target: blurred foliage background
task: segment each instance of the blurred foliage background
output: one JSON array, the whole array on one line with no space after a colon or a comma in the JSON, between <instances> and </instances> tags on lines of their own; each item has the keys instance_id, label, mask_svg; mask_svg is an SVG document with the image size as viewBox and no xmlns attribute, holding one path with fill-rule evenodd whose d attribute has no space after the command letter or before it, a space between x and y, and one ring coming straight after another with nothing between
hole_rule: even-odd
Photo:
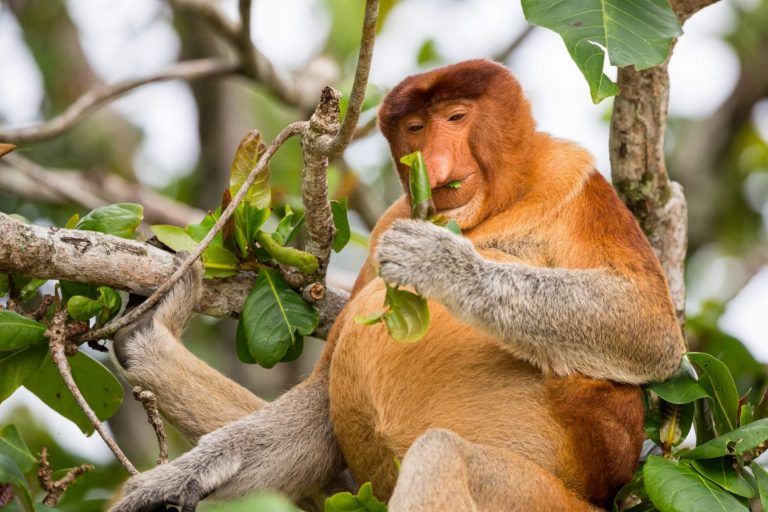
<instances>
[{"instance_id":1,"label":"blurred foliage background","mask_svg":"<svg viewBox=\"0 0 768 512\"><path fill-rule=\"evenodd\" d=\"M768 0L731 0L711 7L694 17L673 56L671 70L672 96L667 153L670 176L684 186L689 206L688 333L691 349L713 353L730 367L741 394L765 392L768 354L768 9ZM349 288L364 256L367 233L387 205L401 193L384 141L373 125L376 104L389 87L409 73L466 58L485 57L505 61L521 80L543 129L581 142L594 152L602 171L608 174L607 141L609 101L593 107L586 86L557 36L540 29L528 30L518 5L465 0L384 0L380 33L362 125L366 131L330 168L331 198L348 197L355 242L333 259L329 282ZM232 155L243 133L258 127L269 141L286 123L307 118L313 105L285 104L258 83L238 77L150 86L98 111L59 138L19 148L18 153L56 174L85 180L104 189L110 175L202 210L215 208L227 183ZM206 23L187 12L176 11L163 1L1 0L0 13L0 125L18 125L56 115L95 85L150 72L178 60L219 55L229 50ZM282 71L303 76L310 87L322 79L348 94L356 60L364 3L347 0L255 1L253 33L255 43ZM98 466L65 494L59 508L74 511L102 510L104 502L127 475L94 437L86 439L76 428L20 391L0 405L0 426L14 422L33 451L47 444L54 469L91 461ZM310 339L300 360L268 370L239 363L234 351L234 321L197 317L185 339L197 355L265 398L273 398L309 373L323 343ZM0 161L0 212L21 214L36 223L62 226L73 212L87 213L85 205L52 194ZM131 460L144 469L153 465L157 446L140 406L128 398L109 426ZM272 193L278 202L299 207L301 158L297 141L283 147L272 162ZM178 435L172 435L172 457L188 448ZM236 2L220 2L234 16Z\"/></svg>"}]
</instances>

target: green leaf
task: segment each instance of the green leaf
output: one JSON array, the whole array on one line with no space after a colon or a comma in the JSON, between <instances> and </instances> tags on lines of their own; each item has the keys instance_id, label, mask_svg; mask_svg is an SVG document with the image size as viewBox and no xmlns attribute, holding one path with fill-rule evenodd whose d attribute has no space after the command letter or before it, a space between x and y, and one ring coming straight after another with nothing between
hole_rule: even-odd
<instances>
[{"instance_id":1,"label":"green leaf","mask_svg":"<svg viewBox=\"0 0 768 512\"><path fill-rule=\"evenodd\" d=\"M373 495L371 482L367 482L360 487L357 496L347 492L336 493L325 500L324 512L387 512L387 506Z\"/></svg>"},{"instance_id":2,"label":"green leaf","mask_svg":"<svg viewBox=\"0 0 768 512\"><path fill-rule=\"evenodd\" d=\"M64 226L65 229L75 229L75 227L79 221L80 217L79 213L74 213L67 221Z\"/></svg>"},{"instance_id":3,"label":"green leaf","mask_svg":"<svg viewBox=\"0 0 768 512\"><path fill-rule=\"evenodd\" d=\"M411 168L409 175L409 189L410 193L412 218L426 220L435 214L435 208L431 198L431 187L429 181L429 174L421 151L417 151L401 157L400 162Z\"/></svg>"},{"instance_id":4,"label":"green leaf","mask_svg":"<svg viewBox=\"0 0 768 512\"><path fill-rule=\"evenodd\" d=\"M21 288L20 293L22 301L27 301L31 299L35 296L38 289L48 281L47 279L32 278Z\"/></svg>"},{"instance_id":5,"label":"green leaf","mask_svg":"<svg viewBox=\"0 0 768 512\"><path fill-rule=\"evenodd\" d=\"M151 225L150 229L160 242L169 247L175 251L184 251L191 252L195 250L198 244L189 234L185 229L176 226L168 225Z\"/></svg>"},{"instance_id":6,"label":"green leaf","mask_svg":"<svg viewBox=\"0 0 768 512\"><path fill-rule=\"evenodd\" d=\"M26 510L35 510L26 479L23 473L13 460L4 455L0 454L0 482L9 483L13 486L15 494L22 500Z\"/></svg>"},{"instance_id":7,"label":"green leaf","mask_svg":"<svg viewBox=\"0 0 768 512\"><path fill-rule=\"evenodd\" d=\"M401 290L387 286L387 294L385 302L391 308L384 315L384 322L393 339L400 342L415 342L422 338L428 330L430 317L429 309L426 299L409 291Z\"/></svg>"},{"instance_id":8,"label":"green leaf","mask_svg":"<svg viewBox=\"0 0 768 512\"><path fill-rule=\"evenodd\" d=\"M219 208L215 212L207 214L200 223L187 225L184 229L190 236L194 240L199 243L204 238L214 225L219 215ZM221 233L219 232L211 243L217 245L222 245L223 241Z\"/></svg>"},{"instance_id":9,"label":"green leaf","mask_svg":"<svg viewBox=\"0 0 768 512\"><path fill-rule=\"evenodd\" d=\"M0 311L0 351L11 351L32 345L46 343L47 341L44 335L46 330L45 326L41 323L18 314L12 311Z\"/></svg>"},{"instance_id":10,"label":"green leaf","mask_svg":"<svg viewBox=\"0 0 768 512\"><path fill-rule=\"evenodd\" d=\"M768 472L756 462L753 462L750 467L756 479L760 501L764 511L768 511Z\"/></svg>"},{"instance_id":11,"label":"green leaf","mask_svg":"<svg viewBox=\"0 0 768 512\"><path fill-rule=\"evenodd\" d=\"M303 352L304 342L304 336L297 336L295 342L290 346L285 354L281 360L281 362L290 362L295 360L299 358Z\"/></svg>"},{"instance_id":12,"label":"green leaf","mask_svg":"<svg viewBox=\"0 0 768 512\"><path fill-rule=\"evenodd\" d=\"M568 51L589 84L593 102L598 103L607 97L618 93L618 87L603 72L604 60L606 51L611 64L615 66L634 65L638 70L649 68L664 62L669 54L672 41L682 33L679 23L667 0L588 0L552 2L548 0L522 0L523 11L529 23L542 26L558 33L562 38Z\"/></svg>"},{"instance_id":13,"label":"green leaf","mask_svg":"<svg viewBox=\"0 0 768 512\"><path fill-rule=\"evenodd\" d=\"M730 454L741 455L746 451L754 448L768 440L768 419L762 419L746 425L730 432L723 434L718 437L700 445L690 451L683 453L680 457L688 459L706 459L719 457Z\"/></svg>"},{"instance_id":14,"label":"green leaf","mask_svg":"<svg viewBox=\"0 0 768 512\"><path fill-rule=\"evenodd\" d=\"M135 230L141 223L143 219L143 206L131 203L120 203L105 206L94 209L81 219L75 226L76 229L100 232L124 238L133 239L135 236Z\"/></svg>"},{"instance_id":15,"label":"green leaf","mask_svg":"<svg viewBox=\"0 0 768 512\"><path fill-rule=\"evenodd\" d=\"M279 244L274 240L271 234L261 231L256 234L256 239L262 248L266 250L272 258L279 263L295 267L302 273L309 274L316 272L319 267L318 259L313 255L307 252L296 249L292 247L286 247Z\"/></svg>"},{"instance_id":16,"label":"green leaf","mask_svg":"<svg viewBox=\"0 0 768 512\"><path fill-rule=\"evenodd\" d=\"M702 475L722 488L732 493L747 498L752 498L755 494L755 490L745 478L737 472L729 461L724 458L717 459L697 460L691 461L691 466Z\"/></svg>"},{"instance_id":17,"label":"green leaf","mask_svg":"<svg viewBox=\"0 0 768 512\"><path fill-rule=\"evenodd\" d=\"M417 55L417 63L422 66L428 64L428 63L439 62L440 58L438 52L436 51L434 39L430 38L425 41L420 48Z\"/></svg>"},{"instance_id":18,"label":"green leaf","mask_svg":"<svg viewBox=\"0 0 768 512\"><path fill-rule=\"evenodd\" d=\"M272 213L270 208L257 209L252 207L249 203L244 202L239 205L235 211L235 240L241 255L246 258L249 252L253 247L255 236L258 231L264 224Z\"/></svg>"},{"instance_id":19,"label":"green leaf","mask_svg":"<svg viewBox=\"0 0 768 512\"><path fill-rule=\"evenodd\" d=\"M453 233L460 236L462 235L462 231L458 223L454 220L450 220L445 224L445 228L452 232Z\"/></svg>"},{"instance_id":20,"label":"green leaf","mask_svg":"<svg viewBox=\"0 0 768 512\"><path fill-rule=\"evenodd\" d=\"M6 274L0 273L0 296L4 296L4 295L8 294L9 290L10 279L8 274Z\"/></svg>"},{"instance_id":21,"label":"green leaf","mask_svg":"<svg viewBox=\"0 0 768 512\"><path fill-rule=\"evenodd\" d=\"M292 230L293 224L292 224L294 213L289 205L286 204L284 215L278 224L272 236L275 241L284 246Z\"/></svg>"},{"instance_id":22,"label":"green leaf","mask_svg":"<svg viewBox=\"0 0 768 512\"><path fill-rule=\"evenodd\" d=\"M386 310L382 310L365 315L358 315L354 317L355 322L359 324L368 326L376 324L383 321L385 315L387 311Z\"/></svg>"},{"instance_id":23,"label":"green leaf","mask_svg":"<svg viewBox=\"0 0 768 512\"><path fill-rule=\"evenodd\" d=\"M77 295L84 296L95 300L99 298L100 294L96 285L95 285L73 281L60 280L59 282L62 298L65 302L70 298Z\"/></svg>"},{"instance_id":24,"label":"green leaf","mask_svg":"<svg viewBox=\"0 0 768 512\"><path fill-rule=\"evenodd\" d=\"M202 258L204 266L206 269L206 277L225 277L236 274L239 267L239 261L236 256L232 252L220 245L215 245L211 244L203 253Z\"/></svg>"},{"instance_id":25,"label":"green leaf","mask_svg":"<svg viewBox=\"0 0 768 512\"><path fill-rule=\"evenodd\" d=\"M250 173L257 165L260 158L266 150L259 130L252 130L242 139L236 151L230 170L230 192L233 199L237 194ZM246 195L244 200L248 202L251 207L258 209L264 209L269 207L271 199L269 184L269 170L267 166L256 178Z\"/></svg>"},{"instance_id":26,"label":"green leaf","mask_svg":"<svg viewBox=\"0 0 768 512\"><path fill-rule=\"evenodd\" d=\"M212 512L301 512L300 509L296 508L288 499L276 493L262 493L235 501L212 503L205 510Z\"/></svg>"},{"instance_id":27,"label":"green leaf","mask_svg":"<svg viewBox=\"0 0 768 512\"><path fill-rule=\"evenodd\" d=\"M705 391L709 394L712 405L712 411L717 431L721 435L731 431L736 427L739 395L729 370L723 363L711 355L704 353L691 352L686 356L701 369L701 375L698 382Z\"/></svg>"},{"instance_id":28,"label":"green leaf","mask_svg":"<svg viewBox=\"0 0 768 512\"><path fill-rule=\"evenodd\" d=\"M122 386L112 374L99 362L82 352L78 352L75 356L68 359L72 369L73 377L81 392L100 420L106 420L117 412L123 398ZM75 423L85 434L89 435L94 431L93 427L75 401L48 354L37 373L36 378L27 380L24 385L50 407Z\"/></svg>"},{"instance_id":29,"label":"green leaf","mask_svg":"<svg viewBox=\"0 0 768 512\"><path fill-rule=\"evenodd\" d=\"M99 286L98 290L100 294L100 303L102 307L102 310L98 320L102 324L106 323L118 313L122 305L122 299L117 291L109 287L103 286Z\"/></svg>"},{"instance_id":30,"label":"green leaf","mask_svg":"<svg viewBox=\"0 0 768 512\"><path fill-rule=\"evenodd\" d=\"M662 512L699 512L703 511L712 512L734 512L741 511L748 512L748 508L740 502L736 498L696 472L685 463L667 459L654 455L650 455L645 463L643 470L646 491L655 506Z\"/></svg>"},{"instance_id":31,"label":"green leaf","mask_svg":"<svg viewBox=\"0 0 768 512\"><path fill-rule=\"evenodd\" d=\"M11 424L6 426L0 433L0 454L5 456L12 460L23 473L27 473L35 467L36 463L36 459L31 452L19 434L15 425Z\"/></svg>"},{"instance_id":32,"label":"green leaf","mask_svg":"<svg viewBox=\"0 0 768 512\"><path fill-rule=\"evenodd\" d=\"M694 408L693 404L673 404L662 399L660 402L660 419L658 436L662 446L668 451L671 447L679 445L685 438L690 430L693 420Z\"/></svg>"},{"instance_id":33,"label":"green leaf","mask_svg":"<svg viewBox=\"0 0 768 512\"><path fill-rule=\"evenodd\" d=\"M241 322L249 353L260 365L269 368L273 366L282 359L299 336L311 334L320 322L317 310L302 299L300 295L293 291L274 269L263 268L245 302L242 313Z\"/></svg>"},{"instance_id":34,"label":"green leaf","mask_svg":"<svg viewBox=\"0 0 768 512\"><path fill-rule=\"evenodd\" d=\"M101 303L83 296L73 296L67 302L67 309L70 316L75 320L86 321L97 314L101 312L102 307Z\"/></svg>"},{"instance_id":35,"label":"green leaf","mask_svg":"<svg viewBox=\"0 0 768 512\"><path fill-rule=\"evenodd\" d=\"M459 189L462 185L462 181L460 180L455 180L446 184L447 187L450 188L455 189Z\"/></svg>"},{"instance_id":36,"label":"green leaf","mask_svg":"<svg viewBox=\"0 0 768 512\"><path fill-rule=\"evenodd\" d=\"M236 353L240 361L247 364L256 364L259 362L251 355L244 327L244 318L242 314L238 322L236 334Z\"/></svg>"},{"instance_id":37,"label":"green leaf","mask_svg":"<svg viewBox=\"0 0 768 512\"><path fill-rule=\"evenodd\" d=\"M0 404L6 399L20 386L24 384L26 380L36 375L38 370L42 364L48 351L48 346L43 344L33 346L29 346L13 352L0 352Z\"/></svg>"},{"instance_id":38,"label":"green leaf","mask_svg":"<svg viewBox=\"0 0 768 512\"><path fill-rule=\"evenodd\" d=\"M336 229L336 233L332 247L335 252L340 252L348 243L351 235L347 212L348 207L347 202L347 197L340 200L331 201L331 206L333 222Z\"/></svg>"}]
</instances>

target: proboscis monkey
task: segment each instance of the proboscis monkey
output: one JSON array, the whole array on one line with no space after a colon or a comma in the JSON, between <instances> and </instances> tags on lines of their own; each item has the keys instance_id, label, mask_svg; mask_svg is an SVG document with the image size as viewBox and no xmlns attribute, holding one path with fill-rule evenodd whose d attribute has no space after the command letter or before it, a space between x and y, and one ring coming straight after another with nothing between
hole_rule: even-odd
<instances>
[{"instance_id":1,"label":"proboscis monkey","mask_svg":"<svg viewBox=\"0 0 768 512\"><path fill-rule=\"evenodd\" d=\"M503 66L478 59L407 78L388 94L379 111L379 127L389 142L394 160L419 149L426 157L436 210L460 224L463 237L423 221L410 220L407 194L390 207L373 231L370 253L348 303L334 324L321 359L309 379L267 405L192 357L178 340L200 288L199 268L186 277L147 321L116 339L116 355L128 380L156 392L165 415L192 439L228 423L199 440L198 446L172 463L160 466L130 480L116 511L147 510L162 502L182 503L187 511L208 494L225 497L267 488L279 490L307 505L347 466L357 482L372 481L376 496L388 500L390 511L586 511L608 506L613 493L633 475L643 438L640 384L666 378L676 371L684 346L662 270L639 226L595 167L589 154L576 145L537 131L519 84ZM415 344L393 342L382 325L360 326L352 318L381 308L385 281L415 289L429 300L432 319L426 336ZM407 185L409 168L397 163L400 179Z\"/></svg>"}]
</instances>

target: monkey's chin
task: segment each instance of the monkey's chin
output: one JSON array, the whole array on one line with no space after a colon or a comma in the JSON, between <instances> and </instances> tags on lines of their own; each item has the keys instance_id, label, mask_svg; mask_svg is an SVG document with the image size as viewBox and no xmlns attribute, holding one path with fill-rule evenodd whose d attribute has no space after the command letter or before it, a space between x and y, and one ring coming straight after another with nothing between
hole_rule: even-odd
<instances>
[{"instance_id":1,"label":"monkey's chin","mask_svg":"<svg viewBox=\"0 0 768 512\"><path fill-rule=\"evenodd\" d=\"M438 215L457 222L462 230L468 230L480 223L483 219L484 205L486 198L485 192L481 194L476 194L471 198L469 202L457 207L441 209L436 201L436 206Z\"/></svg>"}]
</instances>

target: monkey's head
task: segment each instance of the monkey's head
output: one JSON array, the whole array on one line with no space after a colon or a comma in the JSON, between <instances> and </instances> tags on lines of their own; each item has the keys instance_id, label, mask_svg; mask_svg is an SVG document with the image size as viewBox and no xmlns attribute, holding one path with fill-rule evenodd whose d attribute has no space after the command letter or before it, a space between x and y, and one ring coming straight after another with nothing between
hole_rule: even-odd
<instances>
[{"instance_id":1,"label":"monkey's head","mask_svg":"<svg viewBox=\"0 0 768 512\"><path fill-rule=\"evenodd\" d=\"M379 111L379 127L388 141L405 191L409 195L408 178L409 168L398 161L402 156L418 150L422 152L428 168L434 203L439 212L458 221L463 229L471 228L488 216L502 210L522 194L527 170L534 125L529 106L517 81L505 67L487 60L473 60L441 68L425 73L408 77L387 94Z\"/></svg>"}]
</instances>

